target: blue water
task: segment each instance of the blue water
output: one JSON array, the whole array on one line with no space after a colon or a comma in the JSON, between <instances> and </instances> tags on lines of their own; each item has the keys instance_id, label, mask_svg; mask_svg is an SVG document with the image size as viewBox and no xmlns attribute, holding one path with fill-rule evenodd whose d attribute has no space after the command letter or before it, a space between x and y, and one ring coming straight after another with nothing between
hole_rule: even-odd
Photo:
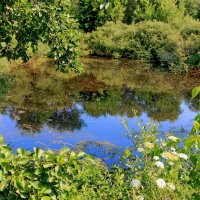
<instances>
[{"instance_id":1,"label":"blue water","mask_svg":"<svg viewBox=\"0 0 200 200\"><path fill-rule=\"evenodd\" d=\"M5 138L5 142L11 146L15 152L17 148L23 148L27 150L33 150L35 146L47 149L57 150L65 146L69 147L76 150L82 150L88 153L104 160L108 163L114 163L119 161L119 157L121 152L133 144L133 141L129 138L122 122L122 118L126 120L130 129L136 132L140 130L138 123L146 124L152 121L158 126L158 131L165 133L171 131L175 135L185 138L192 128L194 119L199 112L196 102L191 101L190 92L187 87L186 83L191 83L199 84L198 79L191 79L187 78L187 82L177 87L177 84L184 78L176 75L169 75L174 78L169 80L169 76L160 72L152 75L154 78L153 82L146 84L146 80L150 80L150 71L145 75L144 71L141 78L141 73L134 74L135 69L130 73L130 69L123 68L123 73L119 73L114 79L113 76L115 69L106 67L108 71L102 70L95 74L96 63L88 74L84 75L76 80L75 84L62 79L56 80L52 76L36 75L28 77L22 73L18 79L8 89L7 94L5 87L10 84L3 85L3 80L0 90L4 91L0 100L0 108L3 108L0 113L0 133ZM135 116L131 114L133 109L139 110L139 114ZM158 82L163 83L166 88L160 88ZM115 78L119 81L112 82ZM181 87L180 92L176 89ZM86 84L81 89L80 86Z\"/></svg>"}]
</instances>

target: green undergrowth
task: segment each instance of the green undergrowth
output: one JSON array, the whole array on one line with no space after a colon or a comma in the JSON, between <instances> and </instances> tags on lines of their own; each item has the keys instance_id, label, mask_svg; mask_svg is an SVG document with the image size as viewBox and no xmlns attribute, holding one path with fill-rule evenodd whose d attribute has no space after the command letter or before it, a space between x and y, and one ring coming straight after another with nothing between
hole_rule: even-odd
<instances>
[{"instance_id":1,"label":"green undergrowth","mask_svg":"<svg viewBox=\"0 0 200 200\"><path fill-rule=\"evenodd\" d=\"M11 148L4 143L2 136L0 139L0 199L29 199L36 200L40 199L45 200L84 199L82 200L95 199L123 199L127 200L132 199L145 199L149 200L164 199L176 200L180 199L191 199L198 200L200 192L199 188L200 180L199 172L200 168L200 154L199 149L200 145L199 130L200 124L197 119L192 134L184 141L168 132L165 139L161 139L154 125L142 125L140 134L134 134L127 129L129 136L133 139L135 146L127 149L124 153L122 159L123 165L111 168L107 168L103 162L82 152L76 153L67 148L64 148L58 152L54 152L50 150L45 151L38 148L34 148L34 152L26 151L22 149L18 149L16 154L13 153Z\"/></svg>"}]
</instances>

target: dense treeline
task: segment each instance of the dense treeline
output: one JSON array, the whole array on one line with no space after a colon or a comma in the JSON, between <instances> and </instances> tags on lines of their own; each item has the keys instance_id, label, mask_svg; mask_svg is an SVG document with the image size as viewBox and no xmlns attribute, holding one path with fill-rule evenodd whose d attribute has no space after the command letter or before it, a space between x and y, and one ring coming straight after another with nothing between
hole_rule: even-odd
<instances>
[{"instance_id":1,"label":"dense treeline","mask_svg":"<svg viewBox=\"0 0 200 200\"><path fill-rule=\"evenodd\" d=\"M127 24L136 23L143 21L156 20L166 22L179 21L186 16L190 16L195 19L200 19L200 2L197 0L188 0L190 1L184 0L112 0L108 1L102 0L76 0L76 9L74 9L74 13L76 18L77 18L80 25L80 28L87 32L94 30L99 26L102 26L107 21L122 21Z\"/></svg>"},{"instance_id":2,"label":"dense treeline","mask_svg":"<svg viewBox=\"0 0 200 200\"><path fill-rule=\"evenodd\" d=\"M74 1L70 0L39 1L27 0L1 1L0 6L0 57L6 57L9 59L17 59L22 58L25 62L29 60L32 54L28 53L31 51L35 54L38 49L38 41L48 45L50 50L48 56L53 59L61 71L68 71L69 69L79 71L80 67L78 60L81 38L79 33L86 33L98 30L85 38L85 44L80 46L85 50L91 54L115 57L126 57L134 59L141 59L157 61L157 64L177 69L186 70L192 67L200 67L200 61L199 48L200 40L200 4L199 0L108 0L78 0ZM109 25L108 21L113 21ZM147 32L148 37L145 36Z\"/></svg>"}]
</instances>

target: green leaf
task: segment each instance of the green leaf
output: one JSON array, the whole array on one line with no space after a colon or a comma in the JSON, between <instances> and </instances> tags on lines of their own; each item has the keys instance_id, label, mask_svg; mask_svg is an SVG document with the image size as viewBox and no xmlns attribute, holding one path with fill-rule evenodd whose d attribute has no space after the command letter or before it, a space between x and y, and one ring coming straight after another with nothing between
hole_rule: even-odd
<instances>
[{"instance_id":1,"label":"green leaf","mask_svg":"<svg viewBox=\"0 0 200 200\"><path fill-rule=\"evenodd\" d=\"M110 4L110 2L108 2L107 4L106 2L105 9L107 10L109 8Z\"/></svg>"},{"instance_id":2,"label":"green leaf","mask_svg":"<svg viewBox=\"0 0 200 200\"><path fill-rule=\"evenodd\" d=\"M0 184L0 191L4 191L5 187L6 188L8 184L8 182L4 180L5 181L1 181Z\"/></svg>"},{"instance_id":3,"label":"green leaf","mask_svg":"<svg viewBox=\"0 0 200 200\"><path fill-rule=\"evenodd\" d=\"M7 45L5 42L2 42L1 45L4 49Z\"/></svg>"},{"instance_id":4,"label":"green leaf","mask_svg":"<svg viewBox=\"0 0 200 200\"><path fill-rule=\"evenodd\" d=\"M25 149L19 148L18 147L17 152L19 155L24 155L25 151L23 150Z\"/></svg>"},{"instance_id":5,"label":"green leaf","mask_svg":"<svg viewBox=\"0 0 200 200\"><path fill-rule=\"evenodd\" d=\"M24 165L28 163L29 161L30 163L30 158L22 158L17 161L19 165Z\"/></svg>"},{"instance_id":6,"label":"green leaf","mask_svg":"<svg viewBox=\"0 0 200 200\"><path fill-rule=\"evenodd\" d=\"M55 165L53 164L55 163L49 162L46 163L42 166L46 169L47 168L49 168Z\"/></svg>"},{"instance_id":7,"label":"green leaf","mask_svg":"<svg viewBox=\"0 0 200 200\"><path fill-rule=\"evenodd\" d=\"M43 156L44 151L43 150L38 148L34 148L34 151L37 157L40 158L41 158L42 154Z\"/></svg>"},{"instance_id":8,"label":"green leaf","mask_svg":"<svg viewBox=\"0 0 200 200\"><path fill-rule=\"evenodd\" d=\"M200 86L196 87L192 90L192 98L195 98L200 92Z\"/></svg>"},{"instance_id":9,"label":"green leaf","mask_svg":"<svg viewBox=\"0 0 200 200\"><path fill-rule=\"evenodd\" d=\"M52 200L52 198L48 196L44 196L40 199L43 200Z\"/></svg>"},{"instance_id":10,"label":"green leaf","mask_svg":"<svg viewBox=\"0 0 200 200\"><path fill-rule=\"evenodd\" d=\"M187 148L189 149L196 145L197 145L199 149L200 147L200 135L193 135L189 136L185 142L186 149Z\"/></svg>"},{"instance_id":11,"label":"green leaf","mask_svg":"<svg viewBox=\"0 0 200 200\"><path fill-rule=\"evenodd\" d=\"M34 188L40 190L38 189L42 189L42 185L41 182L37 181L34 181L30 183L33 187Z\"/></svg>"},{"instance_id":12,"label":"green leaf","mask_svg":"<svg viewBox=\"0 0 200 200\"><path fill-rule=\"evenodd\" d=\"M2 135L0 135L0 143L3 143L4 141L4 139Z\"/></svg>"}]
</instances>

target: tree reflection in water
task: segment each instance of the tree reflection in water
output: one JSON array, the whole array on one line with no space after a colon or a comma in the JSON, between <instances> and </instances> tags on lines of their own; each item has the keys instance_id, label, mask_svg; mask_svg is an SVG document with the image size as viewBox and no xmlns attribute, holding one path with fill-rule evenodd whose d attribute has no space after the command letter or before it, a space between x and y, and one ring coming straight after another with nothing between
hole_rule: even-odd
<instances>
[{"instance_id":1,"label":"tree reflection in water","mask_svg":"<svg viewBox=\"0 0 200 200\"><path fill-rule=\"evenodd\" d=\"M158 121L175 121L181 115L181 102L185 101L190 108L195 111L199 110L195 101L190 101L190 89L196 85L200 84L200 80L195 77L191 77L177 74L156 72L144 67L144 69L137 67L137 65L128 61L121 62L101 61L84 61L86 66L86 72L80 76L72 74L64 75L55 71L49 66L49 62L38 63L28 68L22 68L15 70L8 76L0 76L0 108L1 113L8 113L11 119L15 120L18 128L27 134L34 133L40 133L44 126L57 132L73 132L76 130L81 130L83 127L88 126L82 117L83 113L96 118L102 116L127 116L132 119L136 114L132 111L137 109L137 115L140 116L145 113L152 119Z\"/></svg>"}]
</instances>

